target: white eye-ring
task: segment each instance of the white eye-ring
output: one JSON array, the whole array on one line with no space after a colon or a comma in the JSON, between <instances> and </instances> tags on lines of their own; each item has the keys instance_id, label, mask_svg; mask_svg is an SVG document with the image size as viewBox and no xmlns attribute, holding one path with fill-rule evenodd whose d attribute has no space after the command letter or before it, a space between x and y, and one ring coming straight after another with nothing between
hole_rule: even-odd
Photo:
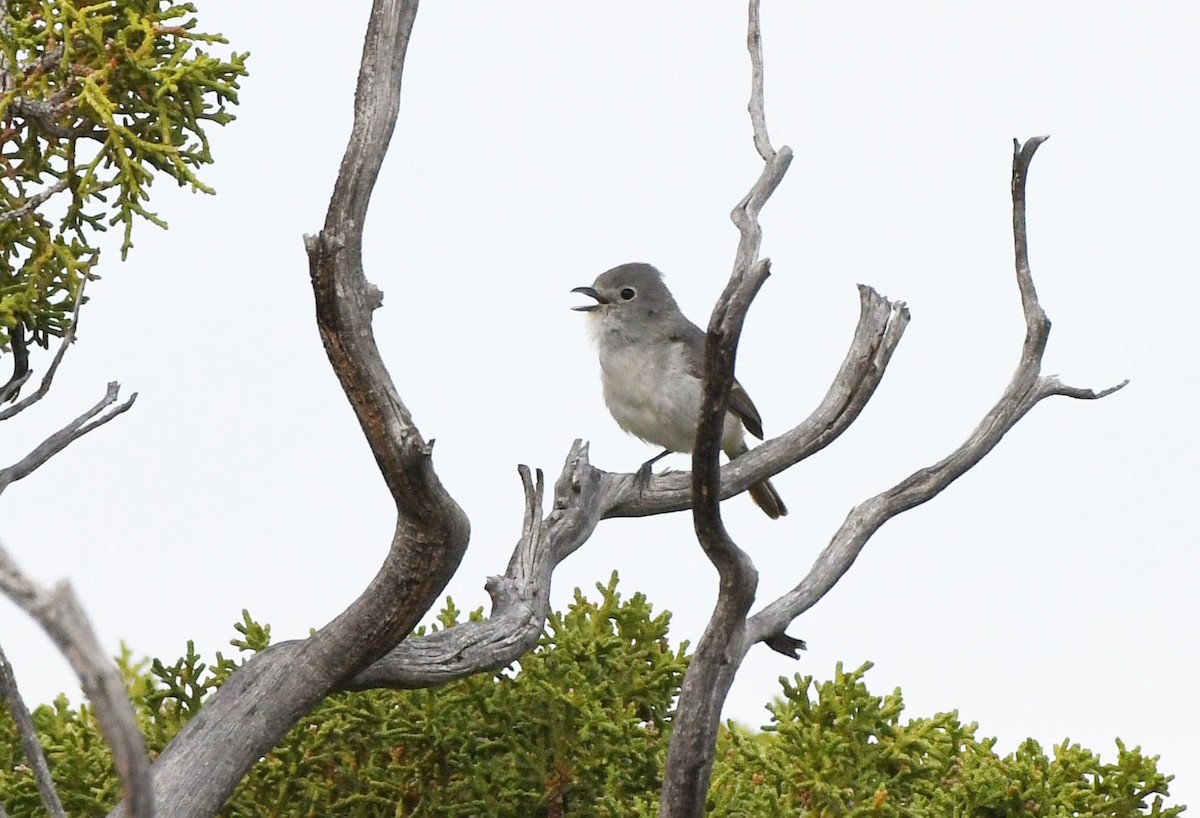
<instances>
[{"instance_id":1,"label":"white eye-ring","mask_svg":"<svg viewBox=\"0 0 1200 818\"><path fill-rule=\"evenodd\" d=\"M637 291L631 287L624 287L619 294L624 301L630 301L637 297Z\"/></svg>"}]
</instances>

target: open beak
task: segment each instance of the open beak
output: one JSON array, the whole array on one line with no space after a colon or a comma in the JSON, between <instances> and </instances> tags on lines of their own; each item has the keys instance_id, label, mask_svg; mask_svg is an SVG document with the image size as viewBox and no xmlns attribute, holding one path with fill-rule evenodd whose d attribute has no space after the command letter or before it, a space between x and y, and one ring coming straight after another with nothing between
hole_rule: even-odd
<instances>
[{"instance_id":1,"label":"open beak","mask_svg":"<svg viewBox=\"0 0 1200 818\"><path fill-rule=\"evenodd\" d=\"M592 311L597 309L606 302L598 292L593 287L587 286L574 288L571 293L580 293L588 296L596 300L597 304L587 304L570 308L576 311Z\"/></svg>"}]
</instances>

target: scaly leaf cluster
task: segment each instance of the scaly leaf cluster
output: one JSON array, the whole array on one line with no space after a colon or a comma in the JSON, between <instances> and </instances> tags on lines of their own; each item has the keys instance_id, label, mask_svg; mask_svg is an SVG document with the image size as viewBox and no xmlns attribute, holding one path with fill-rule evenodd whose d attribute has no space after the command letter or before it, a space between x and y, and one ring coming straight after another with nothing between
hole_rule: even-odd
<instances>
[{"instance_id":1,"label":"scaly leaf cluster","mask_svg":"<svg viewBox=\"0 0 1200 818\"><path fill-rule=\"evenodd\" d=\"M1025 740L1014 753L1001 758L994 750L995 739L976 739L977 724L963 725L954 711L902 722L903 701L899 689L887 696L871 696L862 680L871 663L847 673L839 662L833 679L817 684L810 675L781 680L784 697L768 707L772 723L757 734L731 724L722 737L710 795L711 816L876 816L880 818L953 817L1001 818L1067 816L1074 818L1173 818L1185 808L1164 806L1170 777L1157 772L1157 759L1126 748L1119 739L1116 764L1103 764L1097 755L1065 740L1048 758L1034 739Z\"/></svg>"},{"instance_id":2,"label":"scaly leaf cluster","mask_svg":"<svg viewBox=\"0 0 1200 818\"><path fill-rule=\"evenodd\" d=\"M655 613L641 594L622 599L614 575L593 603L578 592L566 612L551 614L540 644L516 666L428 690L363 692L333 696L301 721L245 778L222 816L410 816L414 818L539 816L632 817L654 816L674 705L686 666L686 645L673 649L667 641L669 613ZM873 696L863 681L870 664L819 683L808 676L782 680L782 697L770 706L771 724L759 733L730 723L720 737L708 807L711 816L885 816L967 818L1175 818L1184 808L1164 804L1170 778L1158 772L1156 760L1118 742L1115 763L1064 740L1049 756L1031 739L1003 758L953 712L904 721L901 691ZM104 815L120 796L108 753L90 711L61 698L35 711L35 720L69 815ZM219 654L207 665L190 645L176 662L134 661L126 649L118 659L149 746L157 754L239 664ZM0 715L0 800L13 818L44 815L11 721ZM270 632L244 612L233 644L247 655L266 649ZM458 627L464 614L449 600L430 630Z\"/></svg>"},{"instance_id":3,"label":"scaly leaf cluster","mask_svg":"<svg viewBox=\"0 0 1200 818\"><path fill-rule=\"evenodd\" d=\"M228 108L237 103L238 79L245 75L245 53L218 58L204 47L226 44L222 36L198 32L195 6L154 0L12 0L0 4L0 346L9 347L14 329L20 324L28 341L43 345L66 330L81 280L93 273L99 254L95 234L117 224L123 229L122 258L131 249L133 222L142 219L166 227L158 215L148 208L149 187L158 174L199 191L212 192L195 173L212 159L204 126L232 121Z\"/></svg>"}]
</instances>

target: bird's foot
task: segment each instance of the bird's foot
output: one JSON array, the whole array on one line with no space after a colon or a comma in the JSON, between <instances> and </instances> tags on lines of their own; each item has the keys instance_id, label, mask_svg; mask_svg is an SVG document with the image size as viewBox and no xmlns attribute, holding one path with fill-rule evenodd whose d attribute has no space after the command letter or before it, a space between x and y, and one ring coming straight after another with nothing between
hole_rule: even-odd
<instances>
[{"instance_id":1,"label":"bird's foot","mask_svg":"<svg viewBox=\"0 0 1200 818\"><path fill-rule=\"evenodd\" d=\"M652 466L652 462L646 462L640 466L634 476L634 486L638 494L642 494L646 490L653 475Z\"/></svg>"}]
</instances>

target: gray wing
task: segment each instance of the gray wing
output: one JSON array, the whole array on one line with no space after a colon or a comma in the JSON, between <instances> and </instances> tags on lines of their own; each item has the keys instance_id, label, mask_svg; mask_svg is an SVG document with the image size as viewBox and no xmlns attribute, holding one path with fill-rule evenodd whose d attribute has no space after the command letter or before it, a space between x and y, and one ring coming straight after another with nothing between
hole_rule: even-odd
<instances>
[{"instance_id":1,"label":"gray wing","mask_svg":"<svg viewBox=\"0 0 1200 818\"><path fill-rule=\"evenodd\" d=\"M670 340L682 343L688 373L700 381L703 376L703 356L706 334L697 326L685 318L682 325L676 328L670 335ZM747 431L757 439L763 439L762 421L759 413L746 391L735 378L731 391L729 410L740 419Z\"/></svg>"}]
</instances>

